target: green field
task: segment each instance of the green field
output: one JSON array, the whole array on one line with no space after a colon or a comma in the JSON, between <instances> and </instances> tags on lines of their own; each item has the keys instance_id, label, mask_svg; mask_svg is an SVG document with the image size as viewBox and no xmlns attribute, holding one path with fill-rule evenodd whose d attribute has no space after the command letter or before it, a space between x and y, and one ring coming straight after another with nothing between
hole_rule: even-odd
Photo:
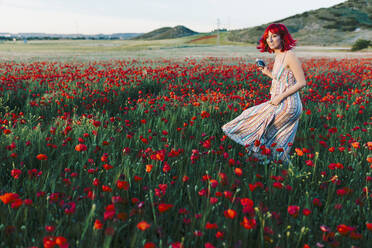
<instances>
[{"instance_id":1,"label":"green field","mask_svg":"<svg viewBox=\"0 0 372 248\"><path fill-rule=\"evenodd\" d=\"M9 42L0 42L0 61L40 61L44 60L89 61L131 58L164 58L203 57L241 57L254 58L258 56L265 57L271 57L274 55L266 54L262 54L256 49L254 44L227 41L226 34L221 33L219 46L216 38L206 39L195 42L189 42L198 38L203 37L203 35L198 35L176 39L148 41L114 40L37 40L29 41L25 45L23 41ZM296 48L296 51L300 57L318 57L322 56L339 58L346 57L372 57L372 47L359 52L349 52L350 47L326 47L304 46Z\"/></svg>"}]
</instances>

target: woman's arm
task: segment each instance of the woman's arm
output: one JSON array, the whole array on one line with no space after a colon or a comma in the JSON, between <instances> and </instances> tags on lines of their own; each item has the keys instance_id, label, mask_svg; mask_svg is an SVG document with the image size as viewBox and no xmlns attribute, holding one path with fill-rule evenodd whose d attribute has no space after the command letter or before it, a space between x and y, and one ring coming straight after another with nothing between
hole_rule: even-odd
<instances>
[{"instance_id":1,"label":"woman's arm","mask_svg":"<svg viewBox=\"0 0 372 248\"><path fill-rule=\"evenodd\" d=\"M270 71L267 67L266 65L264 68L260 67L261 72L265 75L266 75L272 79L273 79L272 72L270 72Z\"/></svg>"},{"instance_id":2,"label":"woman's arm","mask_svg":"<svg viewBox=\"0 0 372 248\"><path fill-rule=\"evenodd\" d=\"M291 86L284 92L280 95L281 99L283 100L287 97L293 94L303 88L307 85L306 82L304 72L303 70L300 62L296 56L293 52L294 51L288 51L287 54L287 63L290 68L292 71L296 80L296 84Z\"/></svg>"}]
</instances>

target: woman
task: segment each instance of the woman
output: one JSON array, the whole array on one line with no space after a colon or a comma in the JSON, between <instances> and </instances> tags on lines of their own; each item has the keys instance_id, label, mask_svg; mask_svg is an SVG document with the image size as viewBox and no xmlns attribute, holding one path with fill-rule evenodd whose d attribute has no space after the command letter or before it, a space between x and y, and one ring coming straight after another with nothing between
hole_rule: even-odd
<instances>
[{"instance_id":1,"label":"woman","mask_svg":"<svg viewBox=\"0 0 372 248\"><path fill-rule=\"evenodd\" d=\"M287 28L282 24L273 23L267 27L257 47L262 52L275 53L275 60L272 72L265 66L264 68L260 67L262 73L272 78L272 83L270 91L271 99L263 103L244 110L239 116L222 126L223 132L234 141L246 147L248 153L261 160L268 158L266 162L274 159L281 163L290 163L289 153L294 140L298 125L298 122L303 110L299 92L299 90L306 86L305 76L301 64L292 50L296 43L289 33Z\"/></svg>"}]
</instances>

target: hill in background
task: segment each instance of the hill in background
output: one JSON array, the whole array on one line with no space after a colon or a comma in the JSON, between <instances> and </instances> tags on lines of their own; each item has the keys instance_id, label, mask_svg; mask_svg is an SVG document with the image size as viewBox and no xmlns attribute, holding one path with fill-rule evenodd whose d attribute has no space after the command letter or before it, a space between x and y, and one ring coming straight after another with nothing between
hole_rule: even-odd
<instances>
[{"instance_id":1,"label":"hill in background","mask_svg":"<svg viewBox=\"0 0 372 248\"><path fill-rule=\"evenodd\" d=\"M150 32L131 38L131 39L136 40L152 40L171 39L194 35L199 33L194 31L193 31L185 27L186 26L178 25L180 26L170 27L166 27L160 28Z\"/></svg>"},{"instance_id":2,"label":"hill in background","mask_svg":"<svg viewBox=\"0 0 372 248\"><path fill-rule=\"evenodd\" d=\"M290 32L300 45L350 45L358 39L363 39L372 40L372 0L350 0L328 8L323 8L298 14L293 16L266 24L250 28L230 31L227 39L231 41L242 42L255 43L259 40L267 26L272 23L281 23L287 26Z\"/></svg>"}]
</instances>

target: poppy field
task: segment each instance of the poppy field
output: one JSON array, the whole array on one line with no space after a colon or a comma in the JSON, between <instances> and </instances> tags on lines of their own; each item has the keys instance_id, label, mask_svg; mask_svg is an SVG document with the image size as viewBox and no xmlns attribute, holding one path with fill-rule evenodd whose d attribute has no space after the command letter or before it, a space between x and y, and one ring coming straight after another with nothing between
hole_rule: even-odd
<instances>
[{"instance_id":1,"label":"poppy field","mask_svg":"<svg viewBox=\"0 0 372 248\"><path fill-rule=\"evenodd\" d=\"M221 130L221 126L236 117L245 109L269 100L270 79L262 74L253 63L239 58L206 57L199 59L132 59L89 62L0 62L0 247L43 247L47 248L88 247L134 247L157 248L206 247L371 247L372 241L372 169L371 108L372 58L354 58L345 59L317 58L301 59L308 85L300 91L303 107L295 140L291 149L291 163L286 165L279 161L262 164L246 153L245 148L229 139ZM255 142L265 156L280 147L266 147L262 144Z\"/></svg>"}]
</instances>

